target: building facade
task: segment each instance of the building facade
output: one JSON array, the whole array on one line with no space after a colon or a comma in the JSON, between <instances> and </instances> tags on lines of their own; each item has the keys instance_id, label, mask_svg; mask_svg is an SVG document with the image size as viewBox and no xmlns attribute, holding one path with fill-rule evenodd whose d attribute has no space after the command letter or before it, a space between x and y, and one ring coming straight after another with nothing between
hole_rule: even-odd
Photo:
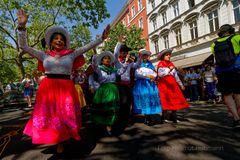
<instances>
[{"instance_id":1,"label":"building facade","mask_svg":"<svg viewBox=\"0 0 240 160\"><path fill-rule=\"evenodd\" d=\"M161 50L165 48L173 48L172 60L176 66L184 68L200 65L207 58L211 55L210 44L215 41L217 37L217 31L221 25L226 24L232 24L237 31L240 20L240 1L236 0L147 0L147 7L149 47L151 52L153 53L152 58L154 65L158 63L156 58L156 54Z\"/></svg>"},{"instance_id":2,"label":"building facade","mask_svg":"<svg viewBox=\"0 0 240 160\"><path fill-rule=\"evenodd\" d=\"M145 47L148 51L149 49L148 31L147 12L146 8L147 10L146 1L148 0L128 0L124 7L122 8L120 12L116 17L112 23L112 26L115 26L120 23L124 24L126 27L130 27L134 25L138 28L142 28L143 32L142 33L142 38L143 36L146 40L146 45Z\"/></svg>"}]
</instances>

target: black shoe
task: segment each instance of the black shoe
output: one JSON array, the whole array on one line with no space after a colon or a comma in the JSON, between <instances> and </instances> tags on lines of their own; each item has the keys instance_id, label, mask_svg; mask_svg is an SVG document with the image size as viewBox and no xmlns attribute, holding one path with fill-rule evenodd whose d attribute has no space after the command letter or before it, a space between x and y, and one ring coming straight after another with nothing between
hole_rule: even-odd
<instances>
[{"instance_id":1,"label":"black shoe","mask_svg":"<svg viewBox=\"0 0 240 160\"><path fill-rule=\"evenodd\" d=\"M156 124L152 121L146 121L143 123L149 126L154 126Z\"/></svg>"},{"instance_id":2,"label":"black shoe","mask_svg":"<svg viewBox=\"0 0 240 160\"><path fill-rule=\"evenodd\" d=\"M177 124L177 120L175 118L173 121L174 124Z\"/></svg>"}]
</instances>

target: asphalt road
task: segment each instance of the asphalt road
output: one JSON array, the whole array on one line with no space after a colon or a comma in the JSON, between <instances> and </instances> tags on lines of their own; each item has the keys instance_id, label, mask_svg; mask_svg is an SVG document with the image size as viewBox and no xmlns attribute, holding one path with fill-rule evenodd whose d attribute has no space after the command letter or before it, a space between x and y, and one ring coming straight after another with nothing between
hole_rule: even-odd
<instances>
[{"instance_id":1,"label":"asphalt road","mask_svg":"<svg viewBox=\"0 0 240 160\"><path fill-rule=\"evenodd\" d=\"M22 135L22 131L25 124L29 117L26 111L21 110L17 107L4 110L0 115L0 155L2 160L51 160L60 159L65 160L69 159L78 160L82 159L87 160L162 160L201 160L205 159L210 160L221 160L225 159L240 160L240 129L234 129L230 127L231 123L231 119L224 105L202 104L194 104L189 110L178 111L178 118L181 122L177 124L167 123L155 125L150 127L142 123L140 119L128 125L124 132L118 136L106 136L102 130L93 126L88 120L88 115L85 116L85 120L84 127L81 129L82 141L70 141L65 144L65 152L62 154L56 154L56 146L52 145L33 145L30 138Z\"/></svg>"}]
</instances>

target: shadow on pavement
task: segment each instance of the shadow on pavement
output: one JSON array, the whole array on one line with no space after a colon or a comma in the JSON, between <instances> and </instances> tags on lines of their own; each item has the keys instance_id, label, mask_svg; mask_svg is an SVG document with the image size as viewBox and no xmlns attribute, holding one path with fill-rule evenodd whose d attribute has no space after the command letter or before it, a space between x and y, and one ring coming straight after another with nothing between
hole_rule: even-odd
<instances>
[{"instance_id":1,"label":"shadow on pavement","mask_svg":"<svg viewBox=\"0 0 240 160\"><path fill-rule=\"evenodd\" d=\"M103 128L99 126L97 127L92 124L87 122L81 130L82 139L79 141L72 140L65 143L65 150L63 154L56 154L56 146L32 145L31 140L25 137L20 133L14 137L8 145L2 157L13 155L12 159L24 159L28 158L43 159L47 159L51 160L56 159L67 159L102 160L108 159L119 160L162 160L160 159L169 160L181 159L188 160L198 160L207 159L209 160L224 159L238 160L240 156L240 147L239 140L240 138L239 129L234 130L230 127L231 123L230 119L224 106L206 106L208 107L198 106L178 113L178 118L181 122L177 124L167 123L155 125L150 127L145 125L140 121L134 123L128 126L123 133L121 129L116 136L106 136ZM15 119L11 122L12 124L17 123L22 124L26 123L26 120ZM32 153L37 155L28 155ZM35 150L42 150L40 151L34 151Z\"/></svg>"}]
</instances>

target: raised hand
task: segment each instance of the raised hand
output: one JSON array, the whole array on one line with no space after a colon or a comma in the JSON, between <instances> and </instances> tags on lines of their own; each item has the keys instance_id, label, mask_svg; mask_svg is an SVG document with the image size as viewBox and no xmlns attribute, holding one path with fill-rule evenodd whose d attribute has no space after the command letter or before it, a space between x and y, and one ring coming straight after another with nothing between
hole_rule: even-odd
<instances>
[{"instance_id":1,"label":"raised hand","mask_svg":"<svg viewBox=\"0 0 240 160\"><path fill-rule=\"evenodd\" d=\"M118 43L119 42L123 43L125 41L125 37L121 35L119 35L118 39Z\"/></svg>"},{"instance_id":2,"label":"raised hand","mask_svg":"<svg viewBox=\"0 0 240 160\"><path fill-rule=\"evenodd\" d=\"M104 40L108 37L111 27L112 26L108 25L107 26L104 30L102 34L102 40Z\"/></svg>"},{"instance_id":3,"label":"raised hand","mask_svg":"<svg viewBox=\"0 0 240 160\"><path fill-rule=\"evenodd\" d=\"M28 17L24 10L23 9L19 9L17 13L18 21L18 26L21 27L25 27L28 19Z\"/></svg>"}]
</instances>

